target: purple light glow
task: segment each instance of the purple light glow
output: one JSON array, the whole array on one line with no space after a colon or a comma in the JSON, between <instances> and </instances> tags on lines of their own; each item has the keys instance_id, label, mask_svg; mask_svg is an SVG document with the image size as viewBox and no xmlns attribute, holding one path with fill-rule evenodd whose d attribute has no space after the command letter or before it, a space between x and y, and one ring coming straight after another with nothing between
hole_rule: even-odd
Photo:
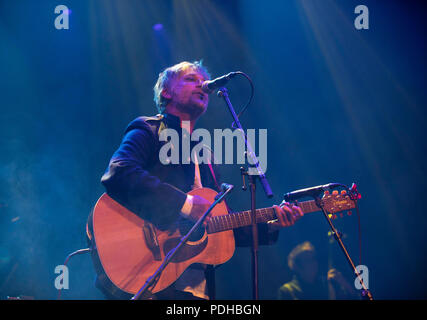
<instances>
[{"instance_id":1,"label":"purple light glow","mask_svg":"<svg viewBox=\"0 0 427 320\"><path fill-rule=\"evenodd\" d=\"M163 29L163 25L160 23L156 23L158 24L153 25L153 30L158 31L164 30Z\"/></svg>"}]
</instances>

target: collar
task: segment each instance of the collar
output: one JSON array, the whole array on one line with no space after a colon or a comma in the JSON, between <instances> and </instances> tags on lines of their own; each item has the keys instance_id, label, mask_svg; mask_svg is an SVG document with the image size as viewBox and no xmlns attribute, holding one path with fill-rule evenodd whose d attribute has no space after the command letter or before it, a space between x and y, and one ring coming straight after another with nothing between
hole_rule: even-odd
<instances>
[{"instance_id":1,"label":"collar","mask_svg":"<svg viewBox=\"0 0 427 320\"><path fill-rule=\"evenodd\" d=\"M163 120L166 124L168 128L173 128L177 130L180 130L181 128L181 123L180 118L174 115L166 113L162 113L161 115L163 118Z\"/></svg>"}]
</instances>

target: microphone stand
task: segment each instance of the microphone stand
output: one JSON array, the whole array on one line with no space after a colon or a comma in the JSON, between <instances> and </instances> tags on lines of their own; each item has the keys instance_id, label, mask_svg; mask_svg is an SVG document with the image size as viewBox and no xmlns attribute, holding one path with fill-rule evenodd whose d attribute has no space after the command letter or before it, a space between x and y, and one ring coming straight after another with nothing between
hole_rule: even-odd
<instances>
[{"instance_id":1,"label":"microphone stand","mask_svg":"<svg viewBox=\"0 0 427 320\"><path fill-rule=\"evenodd\" d=\"M371 293L364 283L362 278L356 268L342 240L340 232L336 230L328 214L324 208L323 203L320 198L320 191L318 194L313 196L314 199L318 207L320 207L322 212L328 223L332 231L334 237L338 243L345 256L346 259L350 266L363 288L362 293L362 298L365 299L374 300ZM357 197L353 197L352 200L357 201Z\"/></svg>"},{"instance_id":2,"label":"microphone stand","mask_svg":"<svg viewBox=\"0 0 427 320\"><path fill-rule=\"evenodd\" d=\"M238 118L229 98L228 91L224 86L218 90L218 96L223 98L237 127L240 131L244 139L248 157L250 158L253 165L257 172L256 174L250 174L249 171L241 170L244 181L244 175L248 175L249 177L251 193L251 214L252 236L252 267L253 289L253 300L259 300L258 275L258 231L256 221L256 177L258 176L265 193L268 198L273 197L273 193L270 187L266 177L256 157Z\"/></svg>"},{"instance_id":3,"label":"microphone stand","mask_svg":"<svg viewBox=\"0 0 427 320\"><path fill-rule=\"evenodd\" d=\"M189 231L185 236L183 236L177 246L168 252L159 268L155 272L154 274L147 279L145 283L141 288L130 300L137 300L141 299L148 290L156 285L162 273L166 267L179 250L188 240L193 233L203 222L216 205L221 202L226 195L233 189L232 185L225 190L221 191L215 198L215 200L205 213L198 220Z\"/></svg>"}]
</instances>

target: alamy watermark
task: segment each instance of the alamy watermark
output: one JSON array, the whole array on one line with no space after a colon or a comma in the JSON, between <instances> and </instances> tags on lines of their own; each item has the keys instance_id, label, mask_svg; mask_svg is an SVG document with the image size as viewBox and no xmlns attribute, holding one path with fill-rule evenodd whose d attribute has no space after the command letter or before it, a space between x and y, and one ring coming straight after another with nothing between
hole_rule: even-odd
<instances>
[{"instance_id":1,"label":"alamy watermark","mask_svg":"<svg viewBox=\"0 0 427 320\"><path fill-rule=\"evenodd\" d=\"M67 6L63 5L58 5L57 7L56 5L54 12L59 15L56 17L54 22L55 28L59 30L64 29L68 30L69 28L69 15L71 11L69 10Z\"/></svg>"},{"instance_id":2,"label":"alamy watermark","mask_svg":"<svg viewBox=\"0 0 427 320\"><path fill-rule=\"evenodd\" d=\"M60 274L55 278L54 285L57 290L68 289L69 289L69 271L67 266L63 265L59 265L55 267L55 274Z\"/></svg>"},{"instance_id":3,"label":"alamy watermark","mask_svg":"<svg viewBox=\"0 0 427 320\"><path fill-rule=\"evenodd\" d=\"M249 166L248 173L252 175L258 175L259 171L254 166L258 165L261 170L265 173L267 169L267 129L258 129L258 157L253 150L246 150L245 137L254 151L256 148L256 129L250 129L246 130L246 134L239 129L233 131L230 129L214 129L213 141L214 143L214 152L212 156L212 138L210 132L205 129L196 129L189 135L190 121L182 121L183 133L180 141L179 134L175 129L167 128L161 131L159 138L160 141L166 142L161 148L159 152L159 159L161 163L165 165L174 164L180 164L180 160L184 164L194 163L215 164L245 164L247 159ZM191 150L191 141L198 142ZM234 150L236 150L236 161L234 161ZM236 148L234 148L234 141L236 141Z\"/></svg>"},{"instance_id":4,"label":"alamy watermark","mask_svg":"<svg viewBox=\"0 0 427 320\"><path fill-rule=\"evenodd\" d=\"M368 29L369 29L369 10L367 6L365 5L359 5L355 7L354 13L359 15L355 18L354 23L354 25L357 30Z\"/></svg>"},{"instance_id":5,"label":"alamy watermark","mask_svg":"<svg viewBox=\"0 0 427 320\"><path fill-rule=\"evenodd\" d=\"M57 5L54 10L55 14L58 14L54 22L55 28L59 30L63 29L68 30L69 28L69 16L71 12L66 5ZM354 19L354 25L357 30L369 29L369 8L365 5L359 5L355 7L354 13L359 15Z\"/></svg>"},{"instance_id":6,"label":"alamy watermark","mask_svg":"<svg viewBox=\"0 0 427 320\"><path fill-rule=\"evenodd\" d=\"M355 267L357 268L356 269L357 273L355 272L356 276L356 277L354 281L354 285L357 290L360 290L369 289L369 271L367 266L365 265L359 265ZM364 288L362 285L362 280L363 282ZM357 276L357 275L358 272L359 276Z\"/></svg>"}]
</instances>

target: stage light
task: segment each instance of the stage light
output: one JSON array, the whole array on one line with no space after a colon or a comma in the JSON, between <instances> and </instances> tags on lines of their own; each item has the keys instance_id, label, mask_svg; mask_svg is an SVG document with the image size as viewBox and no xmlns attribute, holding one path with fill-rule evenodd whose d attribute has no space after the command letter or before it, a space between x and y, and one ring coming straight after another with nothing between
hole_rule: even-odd
<instances>
[{"instance_id":1,"label":"stage light","mask_svg":"<svg viewBox=\"0 0 427 320\"><path fill-rule=\"evenodd\" d=\"M152 26L154 27L152 27L154 31L159 31L163 30L163 24L159 23L156 24Z\"/></svg>"}]
</instances>

